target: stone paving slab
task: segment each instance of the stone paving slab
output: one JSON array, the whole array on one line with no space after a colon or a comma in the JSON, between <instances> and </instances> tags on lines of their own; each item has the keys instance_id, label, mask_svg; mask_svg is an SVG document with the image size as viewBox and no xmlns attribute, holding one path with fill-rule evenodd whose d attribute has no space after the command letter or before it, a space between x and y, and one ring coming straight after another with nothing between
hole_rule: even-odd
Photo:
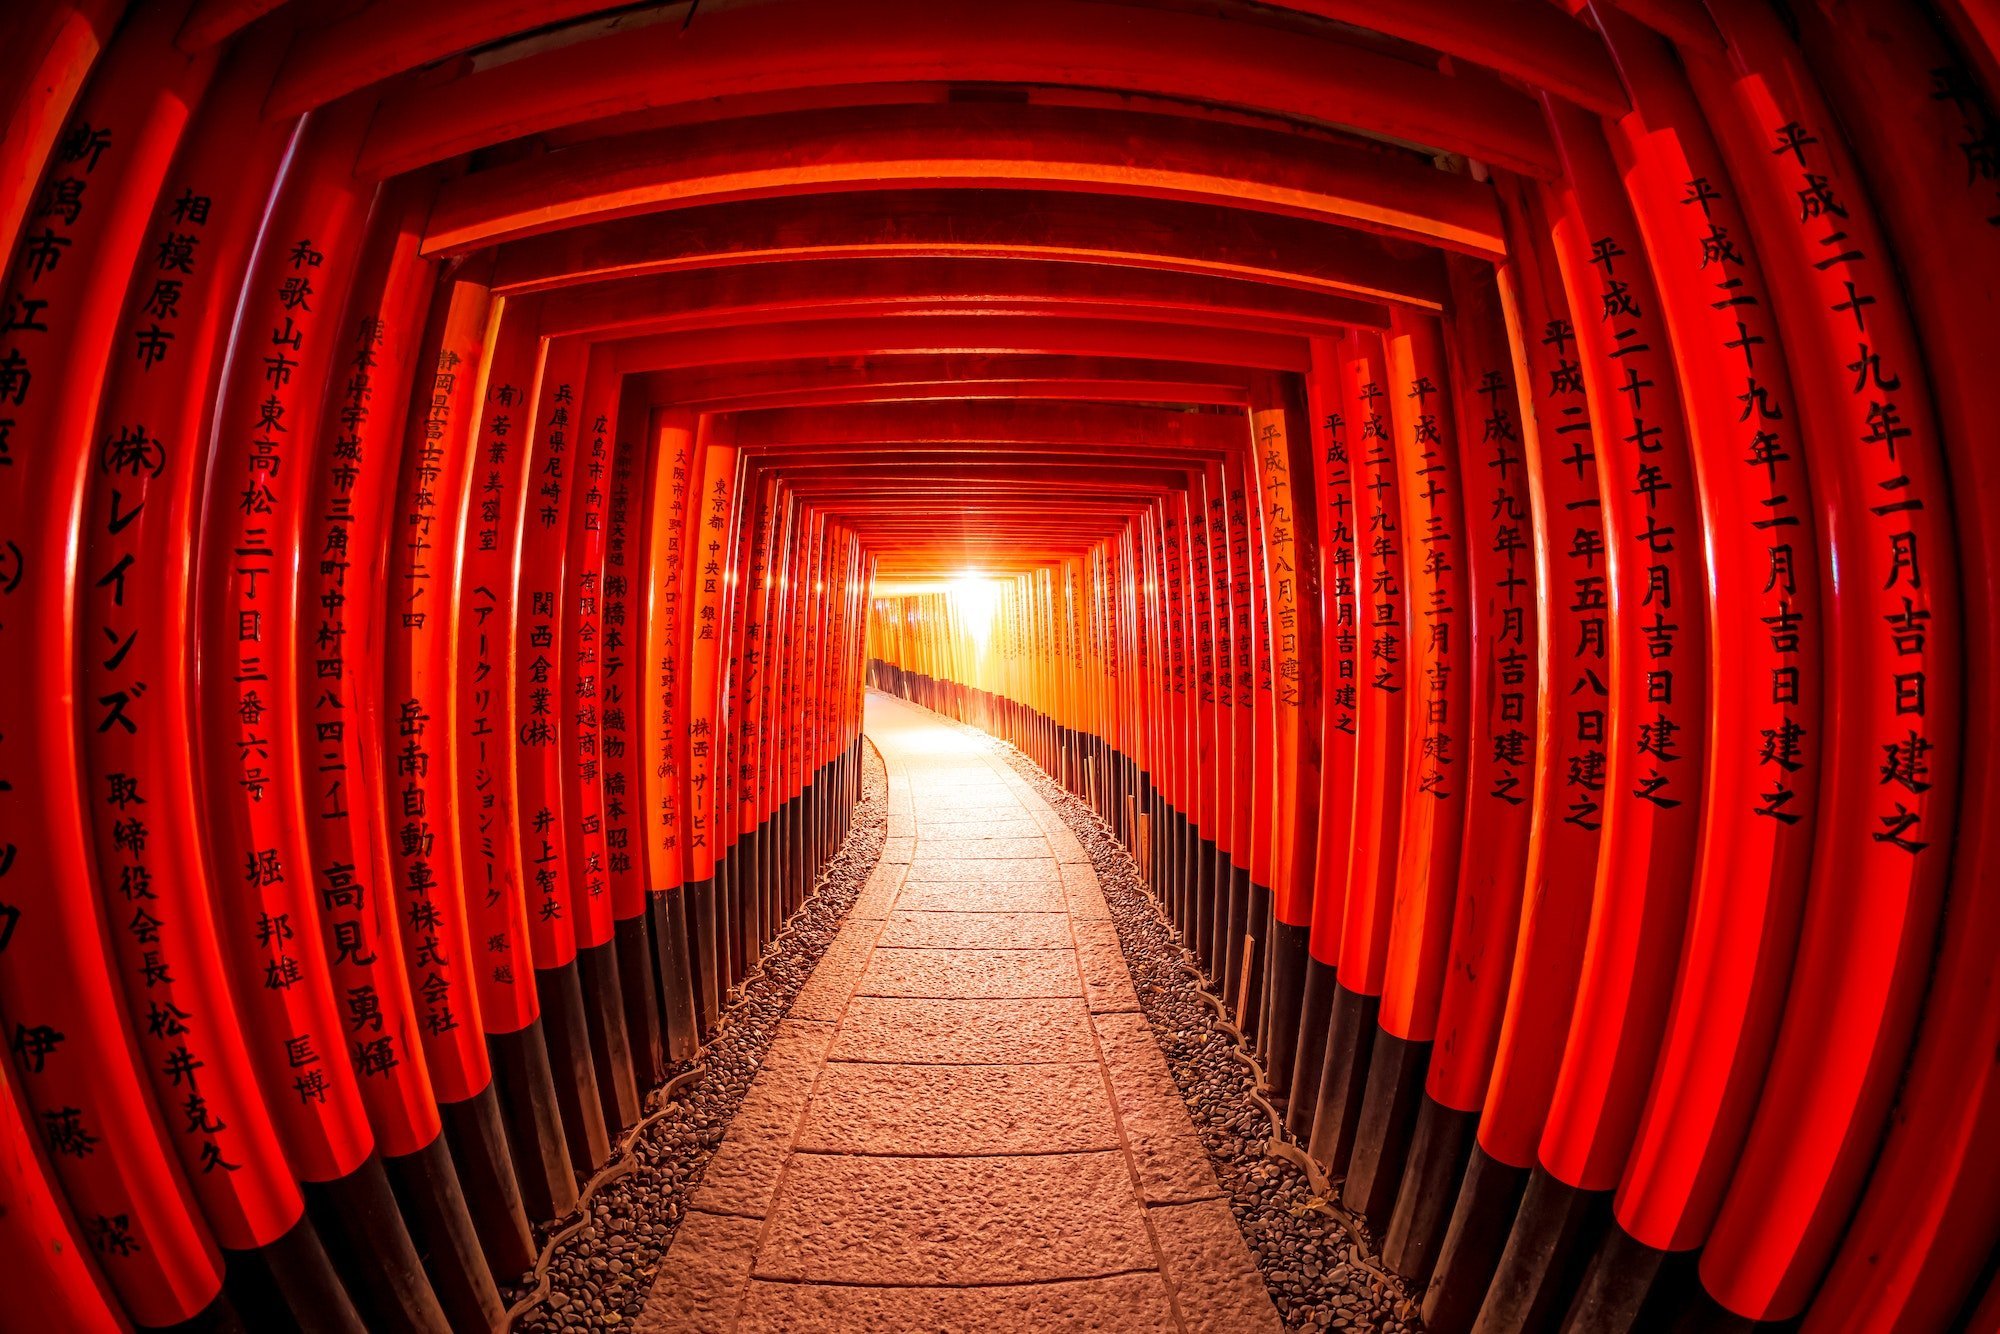
<instances>
[{"instance_id":1,"label":"stone paving slab","mask_svg":"<svg viewBox=\"0 0 2000 1334\"><path fill-rule=\"evenodd\" d=\"M1073 949L1038 950L895 949L878 947L857 988L857 994L952 999L985 999L1078 996L1084 994Z\"/></svg>"},{"instance_id":2,"label":"stone paving slab","mask_svg":"<svg viewBox=\"0 0 2000 1334\"><path fill-rule=\"evenodd\" d=\"M1109 921L1075 920L1072 924L1085 995L1092 1011L1097 1013L1138 1012L1140 1007L1114 927Z\"/></svg>"},{"instance_id":3,"label":"stone paving slab","mask_svg":"<svg viewBox=\"0 0 2000 1334\"><path fill-rule=\"evenodd\" d=\"M938 838L986 840L1028 838L1046 841L1045 832L1037 821L1024 814L1018 817L1003 816L968 820L925 818L921 826L924 839Z\"/></svg>"},{"instance_id":4,"label":"stone paving slab","mask_svg":"<svg viewBox=\"0 0 2000 1334\"><path fill-rule=\"evenodd\" d=\"M829 1058L838 1061L880 1061L896 1063L1017 1064L1050 1061L1094 1061L1098 1059L1088 1010L1081 998L965 1001L901 998L856 997L848 1008Z\"/></svg>"},{"instance_id":5,"label":"stone paving slab","mask_svg":"<svg viewBox=\"0 0 2000 1334\"><path fill-rule=\"evenodd\" d=\"M753 1271L759 1277L809 1281L915 1285L1042 1282L1156 1268L1143 1210L1132 1195L1124 1155L1106 1152L1062 1155L938 1158L795 1155L786 1172Z\"/></svg>"},{"instance_id":6,"label":"stone paving slab","mask_svg":"<svg viewBox=\"0 0 2000 1334\"><path fill-rule=\"evenodd\" d=\"M900 911L1002 913L1066 913L1068 904L1059 884L1046 883L1018 885L940 883L920 884L906 883L895 901L895 908Z\"/></svg>"},{"instance_id":7,"label":"stone paving slab","mask_svg":"<svg viewBox=\"0 0 2000 1334\"><path fill-rule=\"evenodd\" d=\"M973 886L995 884L1062 884L1060 869L1045 851L1039 856L985 859L931 856L926 850L911 862L908 879L913 884L938 883Z\"/></svg>"},{"instance_id":8,"label":"stone paving slab","mask_svg":"<svg viewBox=\"0 0 2000 1334\"><path fill-rule=\"evenodd\" d=\"M1220 1197L1221 1188L1193 1130L1193 1125L1145 1018L1138 1014L1106 1014L1092 1016L1100 1050L1121 1123L1125 1129L1140 1192L1149 1203L1174 1203Z\"/></svg>"},{"instance_id":9,"label":"stone paving slab","mask_svg":"<svg viewBox=\"0 0 2000 1334\"><path fill-rule=\"evenodd\" d=\"M1051 855L1048 840L1039 834L1028 837L1014 837L974 838L937 836L920 825L921 832L916 842L921 856L927 862L936 859L994 860L999 859L1046 859Z\"/></svg>"},{"instance_id":10,"label":"stone paving slab","mask_svg":"<svg viewBox=\"0 0 2000 1334\"><path fill-rule=\"evenodd\" d=\"M1275 1311L1239 1228L1225 1201L1214 1199L1189 1204L1156 1206L1147 1211L1164 1260L1164 1268L1185 1330L1217 1334L1236 1334L1240 1331L1278 1328Z\"/></svg>"},{"instance_id":11,"label":"stone paving slab","mask_svg":"<svg viewBox=\"0 0 2000 1334\"><path fill-rule=\"evenodd\" d=\"M1101 1278L1031 1285L942 1288L917 1287L885 1288L751 1282L738 1329L749 1334L791 1334L796 1331L853 1330L921 1330L947 1334L992 1334L996 1331L1087 1330L1111 1334L1138 1334L1177 1327L1166 1283L1157 1273L1138 1273Z\"/></svg>"},{"instance_id":12,"label":"stone paving slab","mask_svg":"<svg viewBox=\"0 0 2000 1334\"><path fill-rule=\"evenodd\" d=\"M707 1213L761 1219L767 1215L782 1169L790 1154L788 1143L777 1140L725 1140L716 1150L690 1198L690 1207Z\"/></svg>"},{"instance_id":13,"label":"stone paving slab","mask_svg":"<svg viewBox=\"0 0 2000 1334\"><path fill-rule=\"evenodd\" d=\"M993 1066L832 1063L826 1067L797 1140L801 1152L919 1156L1032 1154L1120 1150L1122 1141L1100 1067L1095 1062Z\"/></svg>"},{"instance_id":14,"label":"stone paving slab","mask_svg":"<svg viewBox=\"0 0 2000 1334\"><path fill-rule=\"evenodd\" d=\"M1136 997L1100 886L1079 842L1039 793L979 743L921 710L871 694L866 722L890 777L889 844L845 923L793 1003L691 1200L637 1328L644 1330L1274 1330L1277 1319Z\"/></svg>"},{"instance_id":15,"label":"stone paving slab","mask_svg":"<svg viewBox=\"0 0 2000 1334\"><path fill-rule=\"evenodd\" d=\"M715 1334L732 1329L749 1280L762 1227L761 1220L721 1216L690 1209L677 1228L671 1247L660 1265L654 1287L634 1327L644 1330Z\"/></svg>"},{"instance_id":16,"label":"stone paving slab","mask_svg":"<svg viewBox=\"0 0 2000 1334\"><path fill-rule=\"evenodd\" d=\"M899 909L889 918L878 944L884 948L930 949L1065 949L1072 943L1069 915L1062 913L913 912Z\"/></svg>"}]
</instances>

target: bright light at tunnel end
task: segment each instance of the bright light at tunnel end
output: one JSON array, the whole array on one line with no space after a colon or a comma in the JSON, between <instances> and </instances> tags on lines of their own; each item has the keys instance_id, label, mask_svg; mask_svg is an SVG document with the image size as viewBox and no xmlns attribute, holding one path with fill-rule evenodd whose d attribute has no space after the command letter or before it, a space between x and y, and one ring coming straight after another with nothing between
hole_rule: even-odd
<instances>
[{"instance_id":1,"label":"bright light at tunnel end","mask_svg":"<svg viewBox=\"0 0 2000 1334\"><path fill-rule=\"evenodd\" d=\"M998 609L1000 586L997 580L982 575L976 570L967 569L952 583L950 595L955 611L971 636L978 651L983 654L989 645Z\"/></svg>"}]
</instances>

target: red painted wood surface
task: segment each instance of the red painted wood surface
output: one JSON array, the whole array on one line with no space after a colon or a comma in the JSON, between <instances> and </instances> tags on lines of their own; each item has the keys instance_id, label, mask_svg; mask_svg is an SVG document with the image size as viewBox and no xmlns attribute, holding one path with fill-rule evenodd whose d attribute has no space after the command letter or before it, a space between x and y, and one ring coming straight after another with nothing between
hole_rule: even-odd
<instances>
[{"instance_id":1,"label":"red painted wood surface","mask_svg":"<svg viewBox=\"0 0 2000 1334\"><path fill-rule=\"evenodd\" d=\"M894 690L1007 737L1096 807L1253 1043L1291 1041L1298 942L1390 1036L1426 1048L1427 1135L1468 1126L1489 1159L1543 1174L1644 1248L1698 1251L1704 1309L1825 1329L1930 1330L1972 1312L2000 1223L1994 1176L1992 778L1994 221L1995 29L1981 4L1588 2L1302 0L1244 9L1048 0L999 12L898 0L637 11L560 0L106 3L22 0L0 20L0 782L0 1028L9 1039L0 1200L41 1324L104 1328L192 1317L219 1291L219 1252L272 1242L300 1215L301 1185L420 1148L492 1079L486 1041L535 1022L535 971L644 930L672 1057L691 1057L836 845L852 797L864 685ZM1442 1140L1411 1163L1459 1188Z\"/></svg>"}]
</instances>

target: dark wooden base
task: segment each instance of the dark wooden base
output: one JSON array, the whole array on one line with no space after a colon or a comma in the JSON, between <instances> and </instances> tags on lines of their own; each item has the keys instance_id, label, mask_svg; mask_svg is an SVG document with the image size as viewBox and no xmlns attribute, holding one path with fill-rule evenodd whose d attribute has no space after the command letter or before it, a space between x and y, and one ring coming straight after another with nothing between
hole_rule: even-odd
<instances>
[{"instance_id":1,"label":"dark wooden base","mask_svg":"<svg viewBox=\"0 0 2000 1334\"><path fill-rule=\"evenodd\" d=\"M639 1095L626 1020L625 993L615 937L598 946L579 948L576 962L588 1032L590 1054L596 1081L598 1099L609 1131L619 1130L635 1124L639 1115Z\"/></svg>"},{"instance_id":2,"label":"dark wooden base","mask_svg":"<svg viewBox=\"0 0 2000 1334\"><path fill-rule=\"evenodd\" d=\"M496 1281L512 1282L532 1266L535 1256L532 1234L501 1117L496 1086L491 1082L475 1097L440 1105L445 1135L482 1253Z\"/></svg>"},{"instance_id":3,"label":"dark wooden base","mask_svg":"<svg viewBox=\"0 0 2000 1334\"><path fill-rule=\"evenodd\" d=\"M1478 1113L1450 1109L1423 1094L1403 1173L1384 1240L1383 1259L1417 1289L1428 1282L1450 1222L1457 1188L1463 1177L1477 1127Z\"/></svg>"},{"instance_id":4,"label":"dark wooden base","mask_svg":"<svg viewBox=\"0 0 2000 1334\"><path fill-rule=\"evenodd\" d=\"M506 1312L479 1240L448 1145L442 1133L428 1145L412 1153L383 1159L383 1165L421 1263L452 1330L502 1330Z\"/></svg>"},{"instance_id":5,"label":"dark wooden base","mask_svg":"<svg viewBox=\"0 0 2000 1334\"><path fill-rule=\"evenodd\" d=\"M1570 1334L1629 1334L1638 1329L1656 1330L1665 1327L1660 1317L1665 1307L1678 1300L1662 1285L1674 1256L1640 1242L1614 1221L1605 1231L1589 1261L1580 1286L1560 1327ZM1676 1274L1675 1278L1699 1278L1691 1273Z\"/></svg>"},{"instance_id":6,"label":"dark wooden base","mask_svg":"<svg viewBox=\"0 0 2000 1334\"><path fill-rule=\"evenodd\" d=\"M1235 1015L1239 1027L1243 1026L1245 1017L1236 1011L1246 959L1246 938L1249 934L1251 883L1248 865L1238 864L1232 853L1227 888L1226 918L1219 928L1221 939L1218 943L1221 962L1217 981L1218 993Z\"/></svg>"},{"instance_id":7,"label":"dark wooden base","mask_svg":"<svg viewBox=\"0 0 2000 1334\"><path fill-rule=\"evenodd\" d=\"M568 964L535 972L542 1009L543 1032L572 1168L579 1179L588 1177L609 1156L609 1138L599 1094L583 994L577 963L573 960Z\"/></svg>"},{"instance_id":8,"label":"dark wooden base","mask_svg":"<svg viewBox=\"0 0 2000 1334\"><path fill-rule=\"evenodd\" d=\"M544 1020L539 1016L533 1023L513 1033L487 1035L494 1069L494 1083L524 1208L531 1222L548 1222L569 1212L577 1201L577 1186L568 1155L562 1114L558 1102L548 1052L542 1036Z\"/></svg>"},{"instance_id":9,"label":"dark wooden base","mask_svg":"<svg viewBox=\"0 0 2000 1334\"><path fill-rule=\"evenodd\" d=\"M326 1182L304 1184L308 1211L334 1266L369 1331L391 1331L395 1334L449 1334L450 1326L424 1268L380 1158L373 1153L348 1175Z\"/></svg>"},{"instance_id":10,"label":"dark wooden base","mask_svg":"<svg viewBox=\"0 0 2000 1334\"><path fill-rule=\"evenodd\" d=\"M685 894L683 890L654 891L648 895L650 930L654 952L655 984L660 1000L664 1060L670 1068L693 1058L700 1044L699 1014L692 963Z\"/></svg>"},{"instance_id":11,"label":"dark wooden base","mask_svg":"<svg viewBox=\"0 0 2000 1334\"><path fill-rule=\"evenodd\" d=\"M725 989L720 982L716 916L713 880L687 882L679 891L685 906L689 944L689 958L699 1032L704 1042L713 1034L723 1005Z\"/></svg>"},{"instance_id":12,"label":"dark wooden base","mask_svg":"<svg viewBox=\"0 0 2000 1334\"><path fill-rule=\"evenodd\" d=\"M1239 999L1239 1023L1248 1046L1263 1059L1268 1059L1263 1025L1266 999L1264 980L1269 964L1268 956L1273 922L1273 896L1270 889L1251 879L1247 882L1246 908L1243 933L1243 957L1230 995Z\"/></svg>"},{"instance_id":13,"label":"dark wooden base","mask_svg":"<svg viewBox=\"0 0 2000 1334\"><path fill-rule=\"evenodd\" d=\"M1309 1152L1331 1178L1344 1175L1348 1170L1361 1110L1380 1007L1379 996L1363 996L1336 982L1325 1057Z\"/></svg>"},{"instance_id":14,"label":"dark wooden base","mask_svg":"<svg viewBox=\"0 0 2000 1334\"><path fill-rule=\"evenodd\" d=\"M223 1291L203 1312L173 1328L183 1331L222 1334L226 1331L327 1331L331 1334L364 1334L363 1321L309 1214L305 1214L282 1235L256 1250L223 1252L226 1266Z\"/></svg>"},{"instance_id":15,"label":"dark wooden base","mask_svg":"<svg viewBox=\"0 0 2000 1334\"><path fill-rule=\"evenodd\" d=\"M1585 1266L1609 1220L1609 1192L1585 1192L1560 1182L1539 1165L1533 1169L1498 1265L1473 1327L1475 1334L1534 1334L1555 1328L1578 1289Z\"/></svg>"},{"instance_id":16,"label":"dark wooden base","mask_svg":"<svg viewBox=\"0 0 2000 1334\"><path fill-rule=\"evenodd\" d=\"M1327 1038L1337 981L1336 969L1308 954L1305 964L1299 1022L1287 1100L1284 1113L1289 1133L1299 1145L1309 1144L1318 1105L1318 1093L1325 1062Z\"/></svg>"},{"instance_id":17,"label":"dark wooden base","mask_svg":"<svg viewBox=\"0 0 2000 1334\"><path fill-rule=\"evenodd\" d=\"M1430 1044L1408 1041L1378 1027L1343 1195L1348 1207L1366 1216L1378 1232L1386 1227L1400 1186L1413 1134L1428 1064Z\"/></svg>"},{"instance_id":18,"label":"dark wooden base","mask_svg":"<svg viewBox=\"0 0 2000 1334\"><path fill-rule=\"evenodd\" d=\"M615 922L614 943L617 956L627 1036L635 1080L643 1090L655 1087L665 1080L665 1050L662 1033L662 1013L656 980L651 915L643 914Z\"/></svg>"},{"instance_id":19,"label":"dark wooden base","mask_svg":"<svg viewBox=\"0 0 2000 1334\"><path fill-rule=\"evenodd\" d=\"M1510 1166L1491 1157L1475 1140L1453 1204L1450 1218L1424 1299L1423 1320L1434 1334L1464 1334L1472 1328L1502 1254L1530 1175L1527 1168Z\"/></svg>"},{"instance_id":20,"label":"dark wooden base","mask_svg":"<svg viewBox=\"0 0 2000 1334\"><path fill-rule=\"evenodd\" d=\"M1269 928L1264 988L1264 1016L1260 1026L1259 1050L1263 1054L1270 1100L1280 1108L1288 1103L1297 1051L1297 1035L1302 1021L1309 928L1273 921Z\"/></svg>"}]
</instances>

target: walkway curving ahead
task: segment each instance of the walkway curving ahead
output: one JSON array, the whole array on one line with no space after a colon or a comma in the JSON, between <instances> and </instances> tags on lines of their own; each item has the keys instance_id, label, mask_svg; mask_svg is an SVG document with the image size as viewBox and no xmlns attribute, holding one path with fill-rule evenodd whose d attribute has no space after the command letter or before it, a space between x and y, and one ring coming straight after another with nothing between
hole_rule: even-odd
<instances>
[{"instance_id":1,"label":"walkway curving ahead","mask_svg":"<svg viewBox=\"0 0 2000 1334\"><path fill-rule=\"evenodd\" d=\"M865 726L885 760L889 786L887 846L859 901L781 1025L764 1064L693 1198L638 1323L644 1331L814 1329L1275 1330L1278 1320L1136 999L1104 900L1082 846L1045 801L978 741L926 711L871 691Z\"/></svg>"}]
</instances>

